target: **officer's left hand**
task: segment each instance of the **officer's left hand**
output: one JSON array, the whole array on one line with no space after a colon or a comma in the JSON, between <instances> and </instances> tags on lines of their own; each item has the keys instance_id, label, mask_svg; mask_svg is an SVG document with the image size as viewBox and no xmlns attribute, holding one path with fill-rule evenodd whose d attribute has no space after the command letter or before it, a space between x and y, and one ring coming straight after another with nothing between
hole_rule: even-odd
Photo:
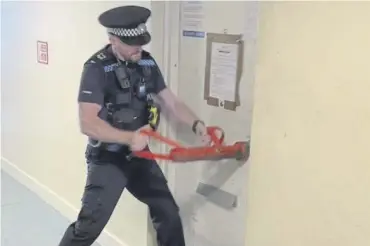
<instances>
[{"instance_id":1,"label":"officer's left hand","mask_svg":"<svg viewBox=\"0 0 370 246\"><path fill-rule=\"evenodd\" d=\"M207 146L211 144L211 138L209 134L208 135L207 127L202 123L198 123L196 127L195 128L195 134L200 137L200 139L203 145Z\"/></svg>"}]
</instances>

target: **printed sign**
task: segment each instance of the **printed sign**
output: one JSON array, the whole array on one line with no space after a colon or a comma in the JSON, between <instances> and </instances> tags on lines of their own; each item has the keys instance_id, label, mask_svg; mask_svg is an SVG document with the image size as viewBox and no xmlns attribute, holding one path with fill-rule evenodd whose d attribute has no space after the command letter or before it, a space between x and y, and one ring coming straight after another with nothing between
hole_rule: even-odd
<instances>
[{"instance_id":1,"label":"printed sign","mask_svg":"<svg viewBox=\"0 0 370 246\"><path fill-rule=\"evenodd\" d=\"M48 43L46 42L41 41L37 41L37 53L38 63L44 64L48 64Z\"/></svg>"},{"instance_id":2,"label":"printed sign","mask_svg":"<svg viewBox=\"0 0 370 246\"><path fill-rule=\"evenodd\" d=\"M182 14L181 19L182 29L185 30L189 30L200 31L204 28L203 23L203 21L205 17L204 5L203 1L181 1L181 10Z\"/></svg>"},{"instance_id":3,"label":"printed sign","mask_svg":"<svg viewBox=\"0 0 370 246\"><path fill-rule=\"evenodd\" d=\"M197 31L188 31L184 30L183 32L183 36L188 37L204 38L205 36L205 32Z\"/></svg>"}]
</instances>

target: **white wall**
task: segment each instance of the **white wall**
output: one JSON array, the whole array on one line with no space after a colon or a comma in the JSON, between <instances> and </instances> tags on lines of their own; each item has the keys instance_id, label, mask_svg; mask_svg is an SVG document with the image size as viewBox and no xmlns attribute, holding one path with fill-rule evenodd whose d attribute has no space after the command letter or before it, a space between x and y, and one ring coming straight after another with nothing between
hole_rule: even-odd
<instances>
[{"instance_id":1,"label":"white wall","mask_svg":"<svg viewBox=\"0 0 370 246\"><path fill-rule=\"evenodd\" d=\"M137 2L119 1L115 2L95 1L70 1L56 2L52 1L24 2L8 1L2 3L2 78L2 166L18 178L23 180L46 200L71 219L76 217L85 181L86 167L84 156L86 138L80 134L78 125L77 102L77 94L83 62L107 42L105 30L99 25L97 18L100 13L108 9L119 5L136 3L150 8L151 2ZM147 208L125 192L107 227L109 232L128 245L146 245ZM49 65L37 64L36 40L47 41L49 46Z\"/></svg>"}]
</instances>

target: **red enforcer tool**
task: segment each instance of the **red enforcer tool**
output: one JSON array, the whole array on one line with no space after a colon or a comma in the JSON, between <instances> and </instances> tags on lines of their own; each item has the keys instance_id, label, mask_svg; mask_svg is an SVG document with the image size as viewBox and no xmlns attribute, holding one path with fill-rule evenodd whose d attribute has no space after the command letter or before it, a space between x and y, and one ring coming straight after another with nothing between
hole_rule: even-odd
<instances>
[{"instance_id":1,"label":"red enforcer tool","mask_svg":"<svg viewBox=\"0 0 370 246\"><path fill-rule=\"evenodd\" d=\"M212 144L211 146L199 147L185 147L174 141L165 137L154 131L148 130L143 130L140 132L165 143L173 147L168 154L163 154L153 153L150 151L141 151L133 152L133 155L137 157L149 159L155 159L168 160L176 162L187 162L205 160L214 160L212 161L227 159L235 159L240 161L247 160L249 156L249 142L237 142L233 145L224 145L224 139L225 135L223 130L218 127L207 127L207 131L211 138Z\"/></svg>"}]
</instances>

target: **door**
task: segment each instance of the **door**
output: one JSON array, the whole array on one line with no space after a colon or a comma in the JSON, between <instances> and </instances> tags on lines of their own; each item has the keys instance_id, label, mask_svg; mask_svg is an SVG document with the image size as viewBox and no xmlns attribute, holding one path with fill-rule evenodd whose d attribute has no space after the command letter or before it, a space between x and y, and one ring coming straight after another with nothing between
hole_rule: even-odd
<instances>
[{"instance_id":1,"label":"door","mask_svg":"<svg viewBox=\"0 0 370 246\"><path fill-rule=\"evenodd\" d=\"M226 143L231 144L237 141L248 141L250 134L253 96L254 69L256 53L256 42L258 11L258 2L231 2L201 1L182 2L166 2L171 16L169 41L168 62L168 78L170 88L200 117L208 124L220 126L226 132ZM166 166L170 186L179 205L185 229L187 245L198 246L244 246L244 239L246 219L246 181L249 162L243 163L231 160L214 162L206 161L183 164L169 163ZM206 36L208 32L216 33L243 34L244 47L243 58L243 72L240 84L240 99L241 105L234 111L208 105L203 97L204 91L206 56ZM174 138L187 145L197 145L196 140L189 129L179 124L171 124L176 126L167 132L168 136ZM215 194L227 193L231 197L237 198L233 207L225 207L221 197L216 201L196 192L204 184L217 189Z\"/></svg>"}]
</instances>

